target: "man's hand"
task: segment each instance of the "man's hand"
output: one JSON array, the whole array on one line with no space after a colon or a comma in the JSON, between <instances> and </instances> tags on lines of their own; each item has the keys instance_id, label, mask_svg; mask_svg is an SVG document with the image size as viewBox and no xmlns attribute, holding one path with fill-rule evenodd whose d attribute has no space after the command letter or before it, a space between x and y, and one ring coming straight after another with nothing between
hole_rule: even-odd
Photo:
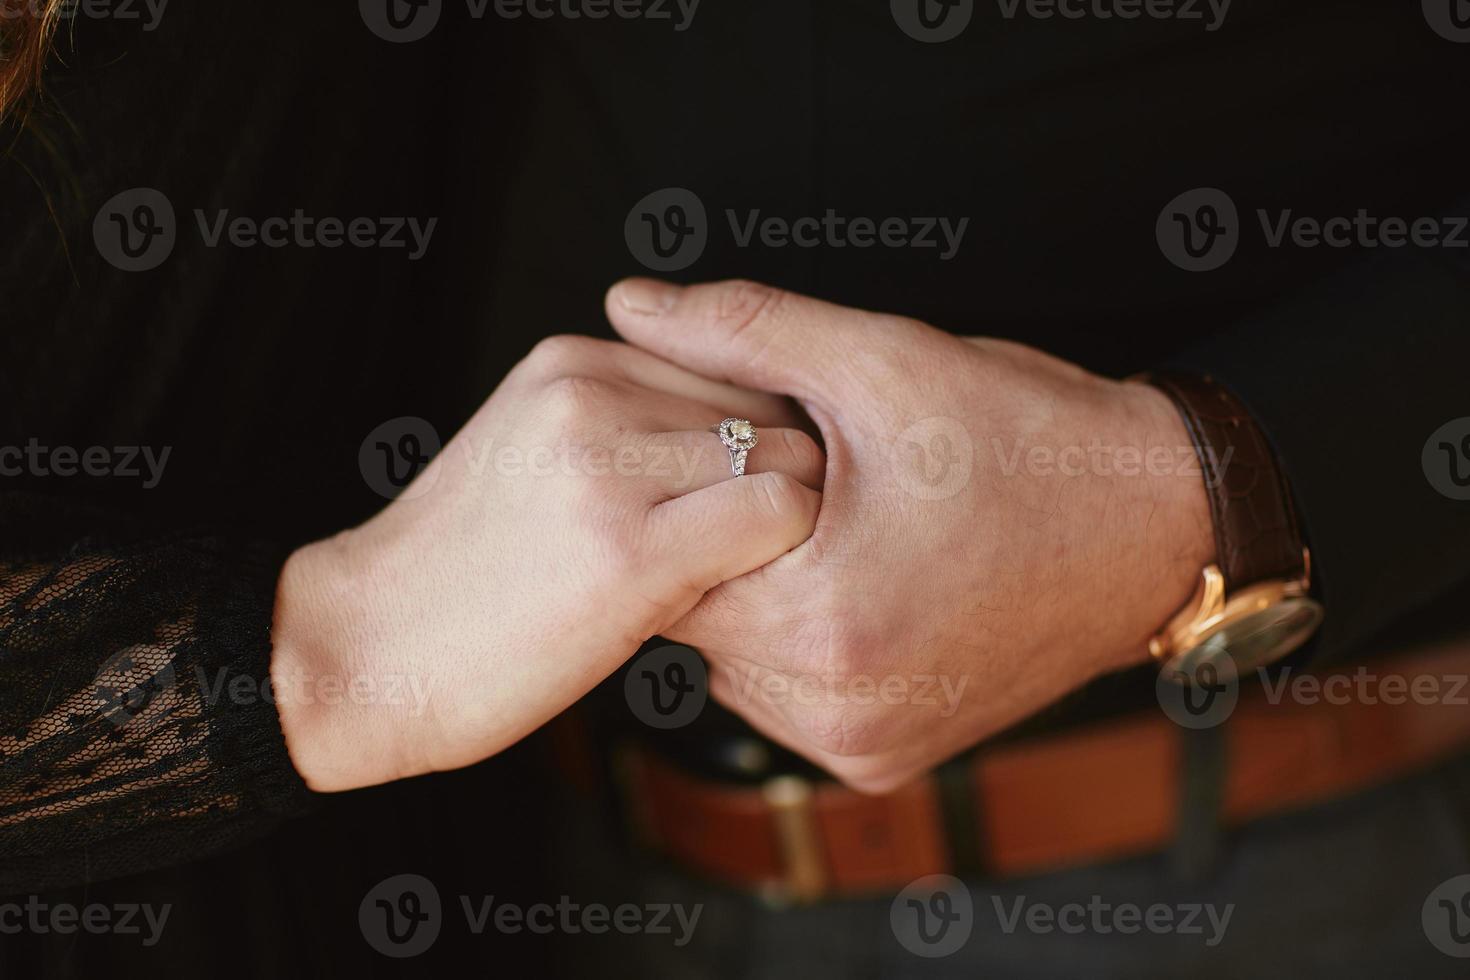
<instances>
[{"instance_id":1,"label":"man's hand","mask_svg":"<svg viewBox=\"0 0 1470 980\"><path fill-rule=\"evenodd\" d=\"M630 279L610 291L606 307L613 326L630 342L710 377L795 397L822 432L828 459L822 506L813 538L772 564L713 590L665 636L697 646L711 662L711 693L762 731L862 791L885 792L1102 674L1146 661L1146 639L1188 600L1214 549L1204 484L1182 421L1167 397L1147 386L1114 382L1012 342L960 339L909 319L843 308L751 283L731 282L682 288Z\"/></svg>"}]
</instances>

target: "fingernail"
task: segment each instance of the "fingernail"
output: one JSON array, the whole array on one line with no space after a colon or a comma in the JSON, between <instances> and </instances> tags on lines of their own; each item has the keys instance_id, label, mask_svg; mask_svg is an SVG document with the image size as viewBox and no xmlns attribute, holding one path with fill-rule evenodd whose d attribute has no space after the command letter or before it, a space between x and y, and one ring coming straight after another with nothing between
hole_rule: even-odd
<instances>
[{"instance_id":1,"label":"fingernail","mask_svg":"<svg viewBox=\"0 0 1470 980\"><path fill-rule=\"evenodd\" d=\"M639 278L625 281L618 286L619 299L623 307L629 311L643 315L654 316L660 315L671 308L680 290L678 286L658 280Z\"/></svg>"}]
</instances>

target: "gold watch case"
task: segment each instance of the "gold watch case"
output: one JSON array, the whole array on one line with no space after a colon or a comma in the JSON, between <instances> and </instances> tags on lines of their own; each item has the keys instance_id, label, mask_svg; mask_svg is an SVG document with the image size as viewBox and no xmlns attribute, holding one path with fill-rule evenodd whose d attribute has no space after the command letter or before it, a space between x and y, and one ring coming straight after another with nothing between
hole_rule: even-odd
<instances>
[{"instance_id":1,"label":"gold watch case","mask_svg":"<svg viewBox=\"0 0 1470 980\"><path fill-rule=\"evenodd\" d=\"M1217 565L1206 566L1194 597L1149 643L1149 651L1168 676L1180 684L1189 683L1206 664L1211 664L1210 677L1233 676L1273 663L1300 647L1313 635L1323 619L1324 607L1310 596L1310 554L1304 549L1306 572L1300 580L1269 580L1251 584L1226 596L1224 576Z\"/></svg>"}]
</instances>

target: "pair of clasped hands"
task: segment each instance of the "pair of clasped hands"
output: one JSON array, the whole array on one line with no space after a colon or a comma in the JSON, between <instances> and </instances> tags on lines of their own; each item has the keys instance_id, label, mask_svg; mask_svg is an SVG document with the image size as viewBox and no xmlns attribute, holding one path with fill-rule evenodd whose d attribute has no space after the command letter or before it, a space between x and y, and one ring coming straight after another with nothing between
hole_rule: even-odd
<instances>
[{"instance_id":1,"label":"pair of clasped hands","mask_svg":"<svg viewBox=\"0 0 1470 980\"><path fill-rule=\"evenodd\" d=\"M418 478L434 480L427 493L406 493L365 524L295 551L277 588L271 671L277 692L309 689L312 678L414 678L423 703L277 697L288 751L311 789L337 791L476 763L531 733L615 671L654 634L698 648L709 663L710 693L763 733L863 792L885 793L1102 674L1147 661L1146 639L1188 600L1213 548L1207 499L1198 469L1161 472L1107 465L1055 466L1080 446L1175 451L1191 443L1172 403L1149 386L1109 380L1017 343L955 336L907 318L846 308L746 281L684 286L631 278L609 290L605 312L625 343L562 335L538 344ZM471 467L464 460L490 444L620 465ZM729 453L709 427L728 416L752 420L760 433L744 477L732 478ZM674 457L691 465L638 465Z\"/></svg>"}]
</instances>

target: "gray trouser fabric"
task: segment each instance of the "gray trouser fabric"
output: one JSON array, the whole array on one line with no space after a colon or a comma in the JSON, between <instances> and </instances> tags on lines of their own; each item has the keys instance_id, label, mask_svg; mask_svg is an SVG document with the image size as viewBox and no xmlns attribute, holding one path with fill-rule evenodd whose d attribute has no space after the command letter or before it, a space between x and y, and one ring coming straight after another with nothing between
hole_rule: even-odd
<instances>
[{"instance_id":1,"label":"gray trouser fabric","mask_svg":"<svg viewBox=\"0 0 1470 980\"><path fill-rule=\"evenodd\" d=\"M943 958L922 958L902 946L889 920L893 895L776 911L749 897L692 878L658 860L631 853L601 826L579 816L567 828L555 884L577 901L648 906L664 903L703 907L685 945L674 914L669 934L560 935L554 940L563 973L567 976L725 978L821 980L825 978L1127 978L1350 978L1470 976L1470 958L1452 958L1431 944L1423 917L1427 898L1445 880L1470 873L1470 824L1466 806L1470 759L1465 759L1349 799L1255 823L1230 835L1218 870L1202 880L1182 882L1162 855L1026 879L965 882L973 901L973 929L965 945ZM1470 917L1453 925L1467 939L1461 951L1470 956Z\"/></svg>"}]
</instances>

